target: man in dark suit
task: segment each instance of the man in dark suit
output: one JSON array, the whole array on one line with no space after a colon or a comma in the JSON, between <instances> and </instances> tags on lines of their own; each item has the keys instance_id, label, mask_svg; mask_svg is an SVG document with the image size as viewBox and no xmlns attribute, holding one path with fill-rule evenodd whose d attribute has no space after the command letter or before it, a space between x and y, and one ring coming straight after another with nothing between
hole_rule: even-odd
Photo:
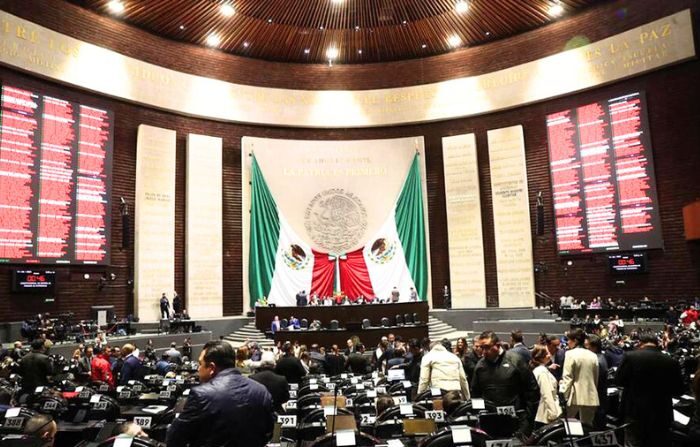
<instances>
[{"instance_id":1,"label":"man in dark suit","mask_svg":"<svg viewBox=\"0 0 700 447\"><path fill-rule=\"evenodd\" d=\"M370 363L367 357L364 355L365 349L363 344L358 344L356 347L356 351L348 357L346 366L348 370L354 374L366 374L369 369Z\"/></svg>"},{"instance_id":2,"label":"man in dark suit","mask_svg":"<svg viewBox=\"0 0 700 447\"><path fill-rule=\"evenodd\" d=\"M296 296L296 305L301 307L306 306L307 306L308 302L308 297L305 290L300 291Z\"/></svg>"},{"instance_id":3,"label":"man in dark suit","mask_svg":"<svg viewBox=\"0 0 700 447\"><path fill-rule=\"evenodd\" d=\"M633 447L654 447L671 445L670 429L673 421L672 398L682 395L684 390L680 366L675 360L660 351L657 338L652 334L645 334L640 337L640 345L637 351L626 352L617 372L617 384L623 388L622 406L626 423L632 423L625 431L625 445Z\"/></svg>"},{"instance_id":4,"label":"man in dark suit","mask_svg":"<svg viewBox=\"0 0 700 447\"><path fill-rule=\"evenodd\" d=\"M288 383L300 383L302 378L307 374L300 360L294 356L291 344L285 343L282 348L283 356L277 363L275 369L275 373L284 376Z\"/></svg>"},{"instance_id":5,"label":"man in dark suit","mask_svg":"<svg viewBox=\"0 0 700 447\"><path fill-rule=\"evenodd\" d=\"M289 400L288 382L285 377L274 372L275 364L275 357L273 353L269 351L264 351L261 357L261 364L256 374L250 376L251 379L263 385L271 395L275 411L282 412L282 405Z\"/></svg>"},{"instance_id":6,"label":"man in dark suit","mask_svg":"<svg viewBox=\"0 0 700 447\"><path fill-rule=\"evenodd\" d=\"M531 356L529 349L525 346L523 342L524 338L523 339L522 331L518 330L511 331L511 350L519 355L526 364L530 364Z\"/></svg>"},{"instance_id":7,"label":"man in dark suit","mask_svg":"<svg viewBox=\"0 0 700 447\"><path fill-rule=\"evenodd\" d=\"M235 357L233 349L227 342L211 341L205 345L199 358L199 376L201 385L192 387L183 411L178 418L174 419L168 430L166 439L168 447L262 447L266 445L274 425L274 416L271 396L265 387L259 383L242 376L235 367Z\"/></svg>"},{"instance_id":8,"label":"man in dark suit","mask_svg":"<svg viewBox=\"0 0 700 447\"><path fill-rule=\"evenodd\" d=\"M28 354L22 357L19 363L19 371L22 378L22 392L33 392L39 386L47 386L49 383L49 376L53 374L51 361L45 353L44 339L37 339L31 342L32 351Z\"/></svg>"},{"instance_id":9,"label":"man in dark suit","mask_svg":"<svg viewBox=\"0 0 700 447\"><path fill-rule=\"evenodd\" d=\"M124 360L119 376L118 385L126 385L131 380L141 380L141 367L142 365L140 359L135 354L136 349L134 345L127 343L121 348L121 353Z\"/></svg>"}]
</instances>

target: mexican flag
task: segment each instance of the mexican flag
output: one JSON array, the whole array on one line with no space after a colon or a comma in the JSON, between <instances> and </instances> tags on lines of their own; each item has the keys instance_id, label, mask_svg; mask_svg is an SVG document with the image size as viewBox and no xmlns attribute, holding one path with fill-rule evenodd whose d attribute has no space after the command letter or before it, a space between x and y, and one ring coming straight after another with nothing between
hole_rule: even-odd
<instances>
[{"instance_id":1,"label":"mexican flag","mask_svg":"<svg viewBox=\"0 0 700 447\"><path fill-rule=\"evenodd\" d=\"M255 158L253 156L251 172L252 195L251 202L249 271L249 283L251 307L261 298L266 297L268 302L281 306L296 306L296 294L304 290L310 295L314 258L311 248L296 234L278 208Z\"/></svg>"},{"instance_id":2,"label":"mexican flag","mask_svg":"<svg viewBox=\"0 0 700 447\"><path fill-rule=\"evenodd\" d=\"M409 301L412 287L416 292L418 300L425 300L427 295L428 277L425 228L422 190L418 154L416 154L399 197L394 208L380 229L366 245L363 252L375 295L381 299L389 298L394 287L398 288L401 302Z\"/></svg>"},{"instance_id":3,"label":"mexican flag","mask_svg":"<svg viewBox=\"0 0 700 447\"><path fill-rule=\"evenodd\" d=\"M375 296L381 299L389 298L394 287L400 290L400 301L409 301L413 288L419 300L426 300L428 283L426 241L422 190L418 154L416 154L410 168L400 195L381 228L362 248L349 253L331 254L313 251L309 245L298 236L277 207L254 155L252 160L251 177L252 192L251 203L249 273L250 305L254 306L258 299L266 297L268 302L281 306L296 306L296 295L304 289L309 296L316 291L320 296L329 295L338 287L354 300L360 293L368 298Z\"/></svg>"}]
</instances>

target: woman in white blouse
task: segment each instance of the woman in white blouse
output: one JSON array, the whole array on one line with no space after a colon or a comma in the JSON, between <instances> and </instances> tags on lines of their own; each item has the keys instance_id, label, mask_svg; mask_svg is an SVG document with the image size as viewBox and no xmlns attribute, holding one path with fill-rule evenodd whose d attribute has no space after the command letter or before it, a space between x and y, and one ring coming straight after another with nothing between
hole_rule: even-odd
<instances>
[{"instance_id":1,"label":"woman in white blouse","mask_svg":"<svg viewBox=\"0 0 700 447\"><path fill-rule=\"evenodd\" d=\"M557 381L554 376L550 373L546 365L550 362L551 356L546 346L542 345L535 345L531 352L531 367L533 367L533 373L539 386L541 396L535 419L536 423L544 424L548 424L558 419L562 413L562 410L558 403L557 392Z\"/></svg>"}]
</instances>

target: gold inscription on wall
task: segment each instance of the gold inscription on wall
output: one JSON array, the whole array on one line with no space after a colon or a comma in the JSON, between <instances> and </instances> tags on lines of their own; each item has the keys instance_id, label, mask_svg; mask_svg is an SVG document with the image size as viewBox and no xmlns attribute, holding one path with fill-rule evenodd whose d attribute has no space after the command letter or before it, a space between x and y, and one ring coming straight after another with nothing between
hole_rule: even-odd
<instances>
[{"instance_id":1,"label":"gold inscription on wall","mask_svg":"<svg viewBox=\"0 0 700 447\"><path fill-rule=\"evenodd\" d=\"M453 308L481 308L486 306L486 290L479 180L475 134L465 134L442 138L446 206L448 230L450 280Z\"/></svg>"},{"instance_id":2,"label":"gold inscription on wall","mask_svg":"<svg viewBox=\"0 0 700 447\"><path fill-rule=\"evenodd\" d=\"M135 312L143 321L156 321L159 315L159 298L164 291L171 300L174 289L175 217L175 153L176 131L144 125L139 125L137 141L135 219Z\"/></svg>"},{"instance_id":3,"label":"gold inscription on wall","mask_svg":"<svg viewBox=\"0 0 700 447\"><path fill-rule=\"evenodd\" d=\"M685 10L597 42L503 70L482 75L411 87L357 91L327 91L277 89L234 84L179 72L144 62L61 34L4 12L0 11L0 62L55 80L112 96L159 108L218 120L304 127L366 127L426 121L476 115L514 107L591 88L640 74L695 57L695 52L690 10Z\"/></svg>"},{"instance_id":4,"label":"gold inscription on wall","mask_svg":"<svg viewBox=\"0 0 700 447\"><path fill-rule=\"evenodd\" d=\"M523 129L520 125L488 131L488 138L496 255L499 301L499 307L532 307L534 303L534 282L531 232Z\"/></svg>"}]
</instances>

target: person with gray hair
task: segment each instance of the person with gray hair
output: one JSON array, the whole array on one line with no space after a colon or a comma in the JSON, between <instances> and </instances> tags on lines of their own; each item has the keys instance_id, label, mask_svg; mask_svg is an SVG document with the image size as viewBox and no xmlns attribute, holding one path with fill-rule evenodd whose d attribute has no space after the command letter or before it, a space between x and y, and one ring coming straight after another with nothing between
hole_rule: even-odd
<instances>
[{"instance_id":1,"label":"person with gray hair","mask_svg":"<svg viewBox=\"0 0 700 447\"><path fill-rule=\"evenodd\" d=\"M430 352L426 353L422 358L421 365L419 383L417 393L419 394L433 387L442 389L448 391L454 390L461 391L462 397L466 400L470 399L470 394L468 381L461 360L454 354L445 347L450 344L448 339L443 340L432 344Z\"/></svg>"},{"instance_id":2,"label":"person with gray hair","mask_svg":"<svg viewBox=\"0 0 700 447\"><path fill-rule=\"evenodd\" d=\"M275 411L281 411L283 404L289 400L288 383L285 377L274 372L276 364L274 352L269 351L263 351L261 357L260 366L257 373L250 376L249 378L263 385L269 392L272 398Z\"/></svg>"}]
</instances>

